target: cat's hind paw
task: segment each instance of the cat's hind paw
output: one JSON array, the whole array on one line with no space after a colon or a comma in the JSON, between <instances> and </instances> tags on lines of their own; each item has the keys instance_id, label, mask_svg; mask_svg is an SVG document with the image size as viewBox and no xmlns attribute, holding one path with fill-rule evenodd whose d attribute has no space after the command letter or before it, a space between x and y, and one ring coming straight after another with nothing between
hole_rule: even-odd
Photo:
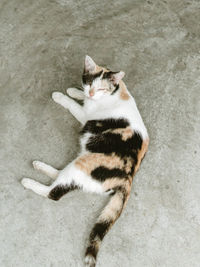
<instances>
[{"instance_id":1,"label":"cat's hind paw","mask_svg":"<svg viewBox=\"0 0 200 267\"><path fill-rule=\"evenodd\" d=\"M31 189L34 192L45 197L47 197L49 193L50 189L49 190L49 186L44 185L32 179L28 178L23 178L21 182L23 186L27 189Z\"/></svg>"},{"instance_id":2,"label":"cat's hind paw","mask_svg":"<svg viewBox=\"0 0 200 267\"><path fill-rule=\"evenodd\" d=\"M28 178L23 178L21 181L21 183L25 188L30 189L32 186L34 181L32 179Z\"/></svg>"},{"instance_id":3,"label":"cat's hind paw","mask_svg":"<svg viewBox=\"0 0 200 267\"><path fill-rule=\"evenodd\" d=\"M55 102L60 104L60 103L64 96L64 94L60 92L53 92L52 94L52 98Z\"/></svg>"},{"instance_id":4,"label":"cat's hind paw","mask_svg":"<svg viewBox=\"0 0 200 267\"><path fill-rule=\"evenodd\" d=\"M39 170L40 170L43 165L43 163L39 161L36 160L32 162L34 169Z\"/></svg>"}]
</instances>

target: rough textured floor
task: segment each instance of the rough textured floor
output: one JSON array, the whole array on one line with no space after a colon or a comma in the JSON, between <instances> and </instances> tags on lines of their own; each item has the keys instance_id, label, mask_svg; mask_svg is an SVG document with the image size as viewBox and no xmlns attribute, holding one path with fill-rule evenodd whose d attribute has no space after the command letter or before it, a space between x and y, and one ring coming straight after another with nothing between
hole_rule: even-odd
<instances>
[{"instance_id":1,"label":"rough textured floor","mask_svg":"<svg viewBox=\"0 0 200 267\"><path fill-rule=\"evenodd\" d=\"M90 230L107 199L94 195L73 191L57 203L40 197L22 187L20 181L24 175L46 183L52 182L49 178L32 169L31 162L37 158L58 168L62 168L75 157L79 149L78 140L79 124L70 113L52 101L51 93L56 90L64 92L67 87L80 85L84 56L88 54L94 58L97 63L106 65L115 70L124 70L126 74L125 81L134 96L149 131L151 140L149 151L135 179L131 197L123 214L104 240L99 254L97 267L200 267L200 261L200 97L200 1L168 0L158 1L130 0L102 1L76 0L37 0L1 0L0 5L0 156L0 267L18 266L33 267L82 267L85 247Z\"/></svg>"}]
</instances>

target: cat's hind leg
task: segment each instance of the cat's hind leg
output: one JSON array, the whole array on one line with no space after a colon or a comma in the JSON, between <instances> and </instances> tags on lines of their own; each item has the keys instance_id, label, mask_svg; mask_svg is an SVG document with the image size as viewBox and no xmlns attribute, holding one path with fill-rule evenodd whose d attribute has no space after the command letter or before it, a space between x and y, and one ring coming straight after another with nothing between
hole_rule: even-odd
<instances>
[{"instance_id":1,"label":"cat's hind leg","mask_svg":"<svg viewBox=\"0 0 200 267\"><path fill-rule=\"evenodd\" d=\"M83 100L84 99L84 95L83 91L76 88L68 88L66 91L70 97L80 100Z\"/></svg>"},{"instance_id":2,"label":"cat's hind leg","mask_svg":"<svg viewBox=\"0 0 200 267\"><path fill-rule=\"evenodd\" d=\"M47 197L51 189L51 187L49 186L44 185L32 179L28 178L23 178L21 182L23 186L27 189L29 189L42 196Z\"/></svg>"},{"instance_id":3,"label":"cat's hind leg","mask_svg":"<svg viewBox=\"0 0 200 267\"><path fill-rule=\"evenodd\" d=\"M61 171L60 172L56 181L52 184L52 188L50 192L49 193L48 197L54 200L59 200L62 196L71 191L75 189L81 189L84 191L102 194L104 193L104 190L101 183L98 182L93 179L88 175L82 171L78 168L77 168L75 164L76 160L72 162Z\"/></svg>"},{"instance_id":4,"label":"cat's hind leg","mask_svg":"<svg viewBox=\"0 0 200 267\"><path fill-rule=\"evenodd\" d=\"M50 186L45 185L38 182L32 179L28 178L23 178L21 182L24 187L31 190L37 194L43 196L43 197L47 197L53 200L58 200L64 195L69 192L79 188L78 186L71 184L72 185L63 184L55 182Z\"/></svg>"},{"instance_id":5,"label":"cat's hind leg","mask_svg":"<svg viewBox=\"0 0 200 267\"><path fill-rule=\"evenodd\" d=\"M63 170L59 171L59 173L57 179L49 186L44 185L34 180L27 178L22 179L21 183L25 188L30 189L36 193L45 197L47 197L54 200L59 200L62 196L71 191L77 189L83 189L84 191L102 194L104 194L105 190L102 186L103 185L99 182L95 180L89 175L84 172L78 168L77 169L76 163L75 165L76 160L66 166Z\"/></svg>"},{"instance_id":6,"label":"cat's hind leg","mask_svg":"<svg viewBox=\"0 0 200 267\"><path fill-rule=\"evenodd\" d=\"M56 201L58 200L63 196L71 191L76 190L74 189L79 189L79 187L78 186L73 184L69 185L58 184L49 191L48 198L49 198Z\"/></svg>"},{"instance_id":7,"label":"cat's hind leg","mask_svg":"<svg viewBox=\"0 0 200 267\"><path fill-rule=\"evenodd\" d=\"M40 171L53 179L56 179L57 178L59 174L59 170L58 170L47 164L40 161L33 161L33 166L35 169Z\"/></svg>"},{"instance_id":8,"label":"cat's hind leg","mask_svg":"<svg viewBox=\"0 0 200 267\"><path fill-rule=\"evenodd\" d=\"M52 185L50 186L44 185L32 179L28 178L23 178L21 182L24 187L33 191L38 194L43 196L46 197L50 194L49 193L53 187ZM51 166L39 161L33 161L33 167L38 170L50 177L54 179L56 179L58 176L60 171L56 169Z\"/></svg>"}]
</instances>

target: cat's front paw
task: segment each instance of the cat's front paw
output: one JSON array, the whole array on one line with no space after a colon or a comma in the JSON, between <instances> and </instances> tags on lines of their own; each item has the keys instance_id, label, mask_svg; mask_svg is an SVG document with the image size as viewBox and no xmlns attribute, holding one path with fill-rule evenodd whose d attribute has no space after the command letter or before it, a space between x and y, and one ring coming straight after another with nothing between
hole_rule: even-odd
<instances>
[{"instance_id":1,"label":"cat's front paw","mask_svg":"<svg viewBox=\"0 0 200 267\"><path fill-rule=\"evenodd\" d=\"M68 88L66 91L69 96L76 99L81 100L85 99L84 98L84 94L83 90L80 90L76 88Z\"/></svg>"},{"instance_id":2,"label":"cat's front paw","mask_svg":"<svg viewBox=\"0 0 200 267\"><path fill-rule=\"evenodd\" d=\"M53 92L52 94L52 98L55 102L60 104L60 103L62 100L64 96L64 94L60 92Z\"/></svg>"}]
</instances>

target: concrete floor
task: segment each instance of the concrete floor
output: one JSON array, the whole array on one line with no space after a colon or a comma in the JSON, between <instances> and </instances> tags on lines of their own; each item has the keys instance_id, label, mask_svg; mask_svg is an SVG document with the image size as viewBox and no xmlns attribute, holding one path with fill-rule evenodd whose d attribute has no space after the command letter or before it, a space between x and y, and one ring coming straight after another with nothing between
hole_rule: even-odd
<instances>
[{"instance_id":1,"label":"concrete floor","mask_svg":"<svg viewBox=\"0 0 200 267\"><path fill-rule=\"evenodd\" d=\"M200 144L199 140L200 126L200 1L169 0L157 1L132 0L100 1L76 0L37 0L0 0L0 149L0 266L61 267L83 267L83 258L87 238L97 216L107 200L99 196L80 192L72 192L57 203L40 197L22 187L20 181L23 176L31 177L48 184L51 180L32 169L31 162L36 159L41 160L59 168L63 167L75 157L79 149L78 140L79 125L71 115L51 100L51 93L56 90L64 92L67 87L80 85L84 56L88 54L94 58L97 63L106 65L115 70L123 69L126 73L125 81L134 96L149 131L151 141L149 151L135 179L131 197L123 214L104 240L98 258L97 267L200 267Z\"/></svg>"}]
</instances>

